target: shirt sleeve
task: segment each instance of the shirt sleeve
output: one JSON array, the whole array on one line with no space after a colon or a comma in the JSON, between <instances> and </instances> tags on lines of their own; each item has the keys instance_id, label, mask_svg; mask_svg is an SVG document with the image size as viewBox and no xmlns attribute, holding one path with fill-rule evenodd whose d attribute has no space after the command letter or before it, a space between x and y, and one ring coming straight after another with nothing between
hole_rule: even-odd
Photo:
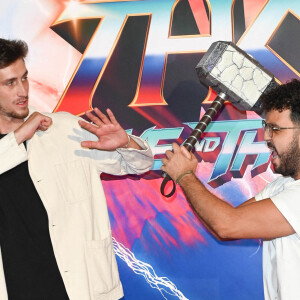
<instances>
[{"instance_id":1,"label":"shirt sleeve","mask_svg":"<svg viewBox=\"0 0 300 300\"><path fill-rule=\"evenodd\" d=\"M256 201L258 201L269 198L274 195L279 193L283 190L283 186L285 182L289 180L281 176L279 176L274 180L267 184L255 197Z\"/></svg>"},{"instance_id":2,"label":"shirt sleeve","mask_svg":"<svg viewBox=\"0 0 300 300\"><path fill-rule=\"evenodd\" d=\"M103 172L109 174L115 175L138 174L142 174L150 170L153 164L153 155L150 147L147 142L138 137L130 135L130 137L142 147L142 150L131 148L119 148L114 151L103 151L94 149L90 151L91 157L97 166L99 172Z\"/></svg>"},{"instance_id":3,"label":"shirt sleeve","mask_svg":"<svg viewBox=\"0 0 300 300\"><path fill-rule=\"evenodd\" d=\"M147 142L136 136L130 135L130 139L131 138L143 149L141 150L134 149L132 148L119 148L115 150L120 154L120 155L122 159L126 162L126 167L128 175L129 174L135 173L133 174L140 174L150 170L153 164L153 155L150 147Z\"/></svg>"},{"instance_id":4,"label":"shirt sleeve","mask_svg":"<svg viewBox=\"0 0 300 300\"><path fill-rule=\"evenodd\" d=\"M298 235L300 235L300 201L299 197L300 189L300 180L294 182L286 184L285 189L278 194L270 197L275 205L278 209L283 215L293 228Z\"/></svg>"},{"instance_id":5,"label":"shirt sleeve","mask_svg":"<svg viewBox=\"0 0 300 300\"><path fill-rule=\"evenodd\" d=\"M13 168L23 162L27 160L27 152L23 143L19 145L18 145L13 131L12 133L9 133L4 137L0 140L0 174L1 174Z\"/></svg>"},{"instance_id":6,"label":"shirt sleeve","mask_svg":"<svg viewBox=\"0 0 300 300\"><path fill-rule=\"evenodd\" d=\"M154 161L152 152L150 147L147 142L139 137L132 135L129 136L143 149L139 150L134 148L118 148L114 151L106 151L94 149L86 149L80 148L80 142L86 140L97 140L96 136L88 131L81 128L78 124L79 118L75 117L75 130L78 136L78 143L79 149L75 152L79 156L88 157L93 160L91 161L96 167L99 173L103 172L109 174L116 175L137 174L141 174L146 172L150 170L152 166ZM74 115L73 117L69 116L74 120Z\"/></svg>"}]
</instances>

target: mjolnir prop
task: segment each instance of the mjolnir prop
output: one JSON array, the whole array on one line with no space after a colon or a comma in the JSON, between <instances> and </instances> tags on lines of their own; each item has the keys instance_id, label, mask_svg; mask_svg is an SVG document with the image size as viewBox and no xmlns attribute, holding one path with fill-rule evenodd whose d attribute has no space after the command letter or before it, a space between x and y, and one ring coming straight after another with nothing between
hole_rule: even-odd
<instances>
[{"instance_id":1,"label":"mjolnir prop","mask_svg":"<svg viewBox=\"0 0 300 300\"><path fill-rule=\"evenodd\" d=\"M244 110L252 110L260 114L262 111L262 104L259 98L265 93L277 86L274 76L252 57L231 42L218 41L213 43L197 65L196 69L199 79L204 85L209 86L217 92L217 96L201 119L183 145L187 150L191 151L198 139L211 121L223 105L225 100L229 101L238 108ZM176 185L169 175L163 172L162 176L165 177L161 186L161 191L162 195L169 197L173 195L176 189ZM168 181L173 181L173 188L171 192L166 195L164 190Z\"/></svg>"}]
</instances>

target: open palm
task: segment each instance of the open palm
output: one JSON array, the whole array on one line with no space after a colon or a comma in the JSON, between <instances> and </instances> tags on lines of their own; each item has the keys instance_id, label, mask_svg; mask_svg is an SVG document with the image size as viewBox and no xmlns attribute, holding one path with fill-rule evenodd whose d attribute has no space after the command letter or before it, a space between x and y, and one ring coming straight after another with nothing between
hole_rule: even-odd
<instances>
[{"instance_id":1,"label":"open palm","mask_svg":"<svg viewBox=\"0 0 300 300\"><path fill-rule=\"evenodd\" d=\"M117 121L114 115L110 109L107 109L107 113L108 117L104 114L96 107L94 110L96 116L89 111L85 113L90 120L95 124L88 123L84 121L80 120L79 123L80 126L85 129L92 133L98 137L98 141L84 141L80 143L84 147L92 149L107 150L109 151L114 150L117 148L124 147L128 142L128 138L127 134Z\"/></svg>"}]
</instances>

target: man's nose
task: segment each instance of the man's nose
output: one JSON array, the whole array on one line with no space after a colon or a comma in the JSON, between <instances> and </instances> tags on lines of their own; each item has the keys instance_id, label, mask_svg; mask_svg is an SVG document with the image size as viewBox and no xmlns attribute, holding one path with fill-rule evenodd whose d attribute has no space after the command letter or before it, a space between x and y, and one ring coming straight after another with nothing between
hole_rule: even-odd
<instances>
[{"instance_id":1,"label":"man's nose","mask_svg":"<svg viewBox=\"0 0 300 300\"><path fill-rule=\"evenodd\" d=\"M28 83L26 82L20 81L18 84L18 88L17 92L19 97L27 97L28 95Z\"/></svg>"},{"instance_id":2,"label":"man's nose","mask_svg":"<svg viewBox=\"0 0 300 300\"><path fill-rule=\"evenodd\" d=\"M270 141L272 137L269 130L267 129L265 130L264 130L263 134L264 132L263 139L266 141Z\"/></svg>"}]
</instances>

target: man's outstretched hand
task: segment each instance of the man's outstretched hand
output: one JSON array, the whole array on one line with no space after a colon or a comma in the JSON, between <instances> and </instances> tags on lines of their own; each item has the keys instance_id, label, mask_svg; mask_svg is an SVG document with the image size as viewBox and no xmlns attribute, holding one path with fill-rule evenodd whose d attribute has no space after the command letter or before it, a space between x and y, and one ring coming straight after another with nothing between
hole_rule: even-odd
<instances>
[{"instance_id":1,"label":"man's outstretched hand","mask_svg":"<svg viewBox=\"0 0 300 300\"><path fill-rule=\"evenodd\" d=\"M111 110L109 109L106 110L108 116L104 115L98 108L94 108L95 115L90 111L86 112L87 117L95 124L91 124L81 120L79 120L79 125L86 130L92 133L98 137L98 141L85 141L81 142L81 146L86 148L102 150L111 151L115 150L115 149L124 147L128 148L132 148L141 149L141 147L131 139L129 139L127 134L125 130L119 124Z\"/></svg>"}]
</instances>

